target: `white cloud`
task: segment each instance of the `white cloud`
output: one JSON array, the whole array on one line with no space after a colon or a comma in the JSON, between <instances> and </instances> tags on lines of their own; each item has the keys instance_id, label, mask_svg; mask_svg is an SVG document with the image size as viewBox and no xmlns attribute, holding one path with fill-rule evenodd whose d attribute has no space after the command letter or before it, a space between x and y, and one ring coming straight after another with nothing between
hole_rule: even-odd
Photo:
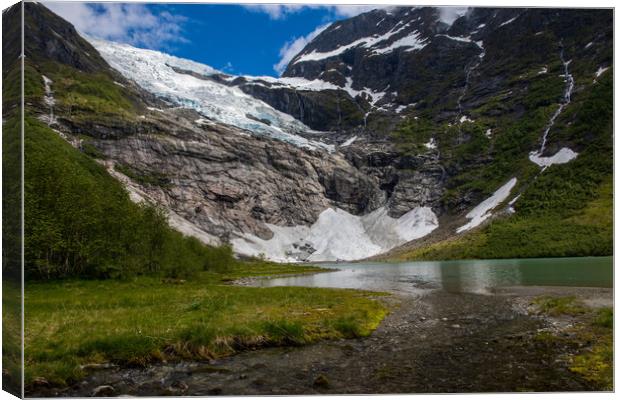
<instances>
[{"instance_id":1,"label":"white cloud","mask_svg":"<svg viewBox=\"0 0 620 400\"><path fill-rule=\"evenodd\" d=\"M440 7L439 10L440 13L439 20L451 26L453 22L460 17L466 14L468 7Z\"/></svg>"},{"instance_id":2,"label":"white cloud","mask_svg":"<svg viewBox=\"0 0 620 400\"><path fill-rule=\"evenodd\" d=\"M268 14L270 18L276 20L285 19L288 15L300 12L305 9L314 9L323 8L332 12L334 17L342 17L349 18L374 9L381 8L385 8L385 6L377 5L315 5L293 4L255 4L253 5L243 5L247 9L256 12L260 12Z\"/></svg>"},{"instance_id":3,"label":"white cloud","mask_svg":"<svg viewBox=\"0 0 620 400\"><path fill-rule=\"evenodd\" d=\"M284 19L291 14L297 13L305 9L314 9L323 8L329 10L332 14L332 18L348 18L379 8L388 8L387 6L375 5L315 5L293 4L284 5L272 4L258 4L254 5L244 5L246 9L256 12L262 12L268 14L271 19L277 20ZM296 55L312 40L330 25L330 23L320 26L306 36L296 37L287 42L281 47L279 52L280 58L279 62L274 65L274 70L279 74L283 73L291 59Z\"/></svg>"},{"instance_id":4,"label":"white cloud","mask_svg":"<svg viewBox=\"0 0 620 400\"><path fill-rule=\"evenodd\" d=\"M256 12L261 12L269 15L270 18L275 20L284 19L287 15L295 13L300 11L304 8L309 6L298 4L290 4L286 5L274 4L253 4L251 5L243 5L243 7L249 10Z\"/></svg>"},{"instance_id":5,"label":"white cloud","mask_svg":"<svg viewBox=\"0 0 620 400\"><path fill-rule=\"evenodd\" d=\"M291 59L296 55L311 41L328 27L332 24L326 24L321 26L320 26L307 35L298 38L294 38L283 45L279 51L280 59L278 63L274 65L274 69L278 74L282 74L286 68Z\"/></svg>"},{"instance_id":6,"label":"white cloud","mask_svg":"<svg viewBox=\"0 0 620 400\"><path fill-rule=\"evenodd\" d=\"M376 5L336 5L332 6L328 6L335 12L336 16L350 18L369 11L380 8L387 8L386 6Z\"/></svg>"},{"instance_id":7,"label":"white cloud","mask_svg":"<svg viewBox=\"0 0 620 400\"><path fill-rule=\"evenodd\" d=\"M151 48L167 48L170 43L188 42L182 35L182 25L186 20L184 16L173 15L166 11L155 13L144 5L135 3L106 3L92 4L73 2L50 2L45 4L48 8L73 24L77 30L93 37L128 43L137 46Z\"/></svg>"},{"instance_id":8,"label":"white cloud","mask_svg":"<svg viewBox=\"0 0 620 400\"><path fill-rule=\"evenodd\" d=\"M219 69L230 74L234 73L234 66L229 60L224 66Z\"/></svg>"}]
</instances>

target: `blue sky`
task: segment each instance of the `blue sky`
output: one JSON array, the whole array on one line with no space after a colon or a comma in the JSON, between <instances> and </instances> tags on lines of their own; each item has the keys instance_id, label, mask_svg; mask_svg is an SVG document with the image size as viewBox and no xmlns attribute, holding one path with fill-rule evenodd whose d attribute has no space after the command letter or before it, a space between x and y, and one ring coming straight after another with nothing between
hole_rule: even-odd
<instances>
[{"instance_id":1,"label":"blue sky","mask_svg":"<svg viewBox=\"0 0 620 400\"><path fill-rule=\"evenodd\" d=\"M373 6L328 6L274 5L256 5L252 6L189 4L87 3L74 3L52 2L45 5L74 24L79 31L97 37L131 44L137 47L151 48L207 64L213 67L232 74L261 75L277 76L284 68L287 62L310 40L331 22L367 11Z\"/></svg>"}]
</instances>

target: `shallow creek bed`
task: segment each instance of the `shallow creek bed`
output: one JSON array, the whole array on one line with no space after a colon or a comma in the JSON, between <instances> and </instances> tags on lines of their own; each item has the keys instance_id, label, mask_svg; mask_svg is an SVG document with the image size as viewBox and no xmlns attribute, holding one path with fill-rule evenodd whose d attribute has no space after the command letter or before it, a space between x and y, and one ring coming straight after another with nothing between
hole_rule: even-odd
<instances>
[{"instance_id":1,"label":"shallow creek bed","mask_svg":"<svg viewBox=\"0 0 620 400\"><path fill-rule=\"evenodd\" d=\"M495 290L490 294L451 293L444 291L433 291L420 295L385 297L391 312L369 337L321 342L313 345L261 349L207 362L187 362L152 365L146 368L120 368L112 366L97 370L81 382L62 390L37 388L29 396L156 395L227 395L359 393L412 393L610 390L612 371L598 355L601 346L611 345L611 327L600 321L601 311L612 307L612 289L598 288L540 287L509 287ZM592 354L591 358L580 358L584 354Z\"/></svg>"}]
</instances>

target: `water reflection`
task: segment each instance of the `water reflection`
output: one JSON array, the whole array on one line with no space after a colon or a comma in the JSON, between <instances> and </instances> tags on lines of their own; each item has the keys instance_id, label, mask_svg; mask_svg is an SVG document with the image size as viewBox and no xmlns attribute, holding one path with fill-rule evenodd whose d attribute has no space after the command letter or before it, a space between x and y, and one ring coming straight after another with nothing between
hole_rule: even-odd
<instances>
[{"instance_id":1,"label":"water reflection","mask_svg":"<svg viewBox=\"0 0 620 400\"><path fill-rule=\"evenodd\" d=\"M494 260L469 260L429 262L383 263L376 262L327 264L324 266L337 269L337 271L313 275L261 280L256 285L263 286L294 286L340 288L348 288L421 294L430 290L444 290L450 292L487 293L494 288L504 286L529 285L574 286L612 287L612 257L588 257L583 258L528 259Z\"/></svg>"}]
</instances>

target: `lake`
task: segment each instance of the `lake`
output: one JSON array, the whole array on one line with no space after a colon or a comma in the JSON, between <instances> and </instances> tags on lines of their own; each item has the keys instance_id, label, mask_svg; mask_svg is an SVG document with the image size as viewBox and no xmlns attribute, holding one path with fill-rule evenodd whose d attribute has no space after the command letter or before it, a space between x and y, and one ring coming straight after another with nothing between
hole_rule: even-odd
<instances>
[{"instance_id":1,"label":"lake","mask_svg":"<svg viewBox=\"0 0 620 400\"><path fill-rule=\"evenodd\" d=\"M599 287L610 288L613 284L613 257L580 257L574 258L479 260L429 261L388 263L384 262L326 263L320 265L336 271L310 275L258 280L255 285L264 287L279 286L293 286L360 289L408 294L420 294L432 290L442 290L455 293L490 293L493 288L512 286L556 286Z\"/></svg>"}]
</instances>

